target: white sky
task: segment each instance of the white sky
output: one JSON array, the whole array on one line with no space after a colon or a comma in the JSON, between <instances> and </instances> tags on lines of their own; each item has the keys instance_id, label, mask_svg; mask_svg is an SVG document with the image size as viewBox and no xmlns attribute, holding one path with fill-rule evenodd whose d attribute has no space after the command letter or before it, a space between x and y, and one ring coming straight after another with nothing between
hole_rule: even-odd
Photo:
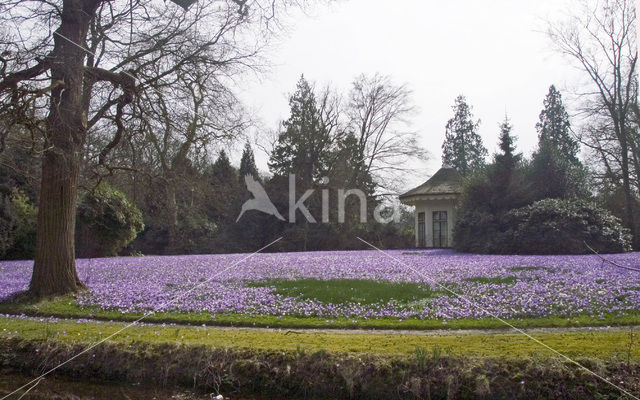
<instances>
[{"instance_id":1,"label":"white sky","mask_svg":"<svg viewBox=\"0 0 640 400\"><path fill-rule=\"evenodd\" d=\"M555 52L544 32L546 20L560 18L559 11L567 9L570 0L395 0L345 0L316 8L309 17L298 13L292 17L289 32L272 51L269 58L274 66L260 81L248 80L242 97L250 108L255 110L267 129L276 130L278 122L288 117L288 95L293 92L301 73L319 88L329 83L346 95L352 79L361 73L390 75L396 83L406 83L413 91L413 100L419 111L413 119L413 127L419 134L422 144L432 155L430 163L415 166L418 175L407 180L406 187L410 188L424 181L440 167L445 124L452 115L451 107L456 96L464 93L476 117L481 119L480 133L491 154L496 147L499 124L507 113L511 119L519 150L529 155L538 141L535 127L544 97L552 83L561 90L566 103L571 101L569 90L580 78L580 72L570 66L569 61ZM259 168L267 171L266 156L255 149Z\"/></svg>"}]
</instances>

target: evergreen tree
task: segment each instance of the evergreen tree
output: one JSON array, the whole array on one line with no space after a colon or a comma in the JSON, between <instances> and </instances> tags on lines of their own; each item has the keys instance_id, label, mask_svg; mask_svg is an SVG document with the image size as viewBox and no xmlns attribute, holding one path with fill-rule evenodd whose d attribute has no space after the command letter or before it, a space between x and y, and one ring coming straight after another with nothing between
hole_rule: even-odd
<instances>
[{"instance_id":1,"label":"evergreen tree","mask_svg":"<svg viewBox=\"0 0 640 400\"><path fill-rule=\"evenodd\" d=\"M218 158L212 167L212 175L211 182L212 188L207 213L212 220L221 223L227 223L235 218L236 210L238 207L239 186L236 171L230 163L229 159L224 150L221 150Z\"/></svg>"},{"instance_id":2,"label":"evergreen tree","mask_svg":"<svg viewBox=\"0 0 640 400\"><path fill-rule=\"evenodd\" d=\"M586 172L578 157L579 145L577 141L571 137L569 117L563 105L560 92L552 85L543 103L544 107L540 114L539 121L536 125L539 137L538 148L533 155L529 174L533 190L533 199L538 200L546 198L559 198L563 199L586 196L588 192L586 188Z\"/></svg>"},{"instance_id":3,"label":"evergreen tree","mask_svg":"<svg viewBox=\"0 0 640 400\"><path fill-rule=\"evenodd\" d=\"M259 176L258 170L255 161L254 153L249 143L247 142L243 151L240 163L239 172L239 177L240 181L244 184L244 179L245 175L250 175L257 179Z\"/></svg>"},{"instance_id":4,"label":"evergreen tree","mask_svg":"<svg viewBox=\"0 0 640 400\"><path fill-rule=\"evenodd\" d=\"M349 132L339 141L335 153L332 175L332 181L342 187L354 188L358 188L371 195L375 189L375 183L371 174L365 164L365 158L361 147L357 139L353 133Z\"/></svg>"},{"instance_id":5,"label":"evergreen tree","mask_svg":"<svg viewBox=\"0 0 640 400\"><path fill-rule=\"evenodd\" d=\"M515 146L514 142L515 138L511 135L512 127L507 116L505 119L500 125L500 132L499 147L501 152L494 155L494 162L497 169L506 176L511 176L518 163L522 158L522 154L515 154Z\"/></svg>"},{"instance_id":6,"label":"evergreen tree","mask_svg":"<svg viewBox=\"0 0 640 400\"><path fill-rule=\"evenodd\" d=\"M464 96L460 95L455 99L455 103L453 107L454 117L447 122L445 140L442 146L443 152L443 163L455 168L464 176L467 176L485 164L485 158L488 153L482 142L482 140L477 131L480 121L474 121L470 106L467 104Z\"/></svg>"},{"instance_id":7,"label":"evergreen tree","mask_svg":"<svg viewBox=\"0 0 640 400\"><path fill-rule=\"evenodd\" d=\"M319 183L321 178L326 175L332 154L332 146L330 133L322 121L321 115L312 86L301 76L297 84L296 90L289 100L290 110L290 117L282 123L282 130L279 134L277 142L270 156L269 167L274 176L269 183L267 190L274 194L271 199L278 208L285 209L289 204L288 194L290 189L288 183L287 174L296 174L296 193L301 193ZM296 213L296 224L287 225L283 234L290 239L294 247L306 251L310 246L314 246L315 230L322 229L320 225L309 226L307 219L299 209ZM318 218L320 213L320 197L314 196L305 201L305 206L314 218Z\"/></svg>"},{"instance_id":8,"label":"evergreen tree","mask_svg":"<svg viewBox=\"0 0 640 400\"><path fill-rule=\"evenodd\" d=\"M539 116L539 121L536 125L539 137L539 142L540 146L550 144L557 149L559 155L572 164L580 164L577 156L579 149L579 145L575 139L571 137L569 116L564 106L560 92L556 89L554 85L551 85L548 93L543 103L544 107Z\"/></svg>"},{"instance_id":9,"label":"evergreen tree","mask_svg":"<svg viewBox=\"0 0 640 400\"><path fill-rule=\"evenodd\" d=\"M330 152L330 139L326 128L321 121L320 115L313 90L309 83L301 75L296 91L289 99L290 111L290 118L282 123L284 130L279 134L278 140L269 160L269 167L274 174L282 176L292 173L296 174L303 187L310 187L315 179L319 178L325 170Z\"/></svg>"},{"instance_id":10,"label":"evergreen tree","mask_svg":"<svg viewBox=\"0 0 640 400\"><path fill-rule=\"evenodd\" d=\"M214 164L213 163L212 172L215 185L216 184L228 185L233 181L235 181L235 170L231 165L229 159L224 150L221 150L218 158Z\"/></svg>"},{"instance_id":11,"label":"evergreen tree","mask_svg":"<svg viewBox=\"0 0 640 400\"><path fill-rule=\"evenodd\" d=\"M515 143L515 138L512 134L512 127L507 116L505 119L500 125L499 152L494 155L494 163L490 166L489 183L491 186L491 208L494 213L499 213L514 208L526 205L528 201L521 179L515 178L521 169L520 166L522 159L522 155L516 152Z\"/></svg>"},{"instance_id":12,"label":"evergreen tree","mask_svg":"<svg viewBox=\"0 0 640 400\"><path fill-rule=\"evenodd\" d=\"M366 194L367 209L369 213L374 209L377 204L374 194L375 188L375 184L373 179L365 164L362 150L355 135L349 132L338 141L333 157L332 168L328 175L330 179L329 189L337 196L337 189L359 189ZM339 224L336 229L346 232L360 223L360 200L353 196L346 198L345 207L345 213L346 219L344 224ZM337 216L332 217L336 220Z\"/></svg>"}]
</instances>

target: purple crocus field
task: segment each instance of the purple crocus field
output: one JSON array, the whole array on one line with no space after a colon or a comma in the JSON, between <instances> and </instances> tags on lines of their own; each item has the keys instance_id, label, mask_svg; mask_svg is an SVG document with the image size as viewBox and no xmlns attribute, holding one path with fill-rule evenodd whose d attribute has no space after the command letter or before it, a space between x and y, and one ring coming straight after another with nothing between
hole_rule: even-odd
<instances>
[{"instance_id":1,"label":"purple crocus field","mask_svg":"<svg viewBox=\"0 0 640 400\"><path fill-rule=\"evenodd\" d=\"M640 310L640 273L604 264L595 256L504 256L464 255L442 250L426 250L415 252L389 251L391 255L402 261L404 265L377 251L354 251L259 254L233 265L248 255L207 255L82 259L77 262L79 276L92 290L78 299L78 303L129 312L142 310L226 313L362 318L392 317L404 318L443 319L488 317L487 311L504 318L524 317L589 315L600 316L606 313L623 313ZM435 290L434 280L479 304L477 309L456 296L444 295L410 304L392 303L368 305L356 304L330 304L278 295L270 287L246 287L248 281L261 281L269 278L368 279L398 282L405 281L427 283ZM32 266L32 261L0 262L0 298L27 288ZM607 256L614 262L631 267L640 268L640 252ZM515 282L501 284L473 282L465 279L478 278L515 277ZM198 288L186 293L200 283Z\"/></svg>"}]
</instances>

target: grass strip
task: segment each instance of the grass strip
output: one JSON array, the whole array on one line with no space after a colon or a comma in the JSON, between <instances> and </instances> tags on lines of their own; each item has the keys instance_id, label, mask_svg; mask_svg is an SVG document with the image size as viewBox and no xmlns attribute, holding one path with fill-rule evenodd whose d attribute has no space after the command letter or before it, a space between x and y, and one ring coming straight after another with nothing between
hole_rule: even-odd
<instances>
[{"instance_id":1,"label":"grass strip","mask_svg":"<svg viewBox=\"0 0 640 400\"><path fill-rule=\"evenodd\" d=\"M421 348L450 355L507 358L540 357L555 357L552 353L524 336L517 334L412 335L372 333L368 334L280 331L183 326L142 325L131 327L108 341L115 343L129 344L134 343L194 345L233 349L249 349L269 351L326 351L334 353L361 353L395 355L412 354ZM626 331L605 332L601 331L592 332L538 333L534 336L551 347L571 357L584 357L598 359L640 360L640 340L637 333L633 335ZM7 339L17 338L31 340L54 340L71 344L96 342L123 327L123 323L103 323L68 321L55 321L0 317L0 338Z\"/></svg>"},{"instance_id":2,"label":"grass strip","mask_svg":"<svg viewBox=\"0 0 640 400\"><path fill-rule=\"evenodd\" d=\"M199 325L249 327L300 328L379 329L427 330L432 329L500 329L505 328L504 324L492 318L443 320L435 319L424 320L418 319L380 318L375 319L353 318L331 318L261 315L231 314L192 313L172 312L159 312L145 318L145 322L169 323ZM45 300L31 304L11 302L0 303L0 314L22 315L79 319L83 318L107 321L134 321L143 314L135 312L128 313L118 310L107 310L93 306L79 306L73 297L60 297L52 300ZM640 326L640 313L618 314L609 313L599 317L584 315L565 317L559 316L507 319L511 324L520 328L529 328L599 326Z\"/></svg>"},{"instance_id":3,"label":"grass strip","mask_svg":"<svg viewBox=\"0 0 640 400\"><path fill-rule=\"evenodd\" d=\"M508 398L513 399L566 399L583 398L618 399L622 393L577 366L555 356L521 335L507 334L411 335L328 333L309 333L186 326L136 325L56 370L56 374L82 380L95 380L137 384L166 388L189 388L206 393L222 393L233 398L257 395L267 398L310 399L356 398L363 399L413 399L417 398L446 399ZM36 375L59 364L77 354L89 345L122 327L123 323L38 320L0 317L0 362L4 368ZM638 393L640 387L637 336L619 332L542 333L535 336L545 343L573 357L593 371L619 384L632 393Z\"/></svg>"}]
</instances>

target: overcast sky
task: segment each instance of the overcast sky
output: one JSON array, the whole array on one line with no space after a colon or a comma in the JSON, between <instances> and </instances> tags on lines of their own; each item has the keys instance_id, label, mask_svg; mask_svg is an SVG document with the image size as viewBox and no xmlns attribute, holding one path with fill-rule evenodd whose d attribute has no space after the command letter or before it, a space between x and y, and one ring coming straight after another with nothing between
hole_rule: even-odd
<instances>
[{"instance_id":1,"label":"overcast sky","mask_svg":"<svg viewBox=\"0 0 640 400\"><path fill-rule=\"evenodd\" d=\"M462 93L466 96L476 118L481 119L480 133L491 154L497 146L499 124L508 114L514 128L518 149L528 156L535 147L538 138L534 127L550 84L555 84L562 92L566 103L571 99L569 91L581 77L580 72L570 66L568 60L557 54L544 33L546 19L558 19L571 0L400 0L344 0L337 3L314 8L310 16L294 15L288 33L271 52L269 58L274 67L260 81L248 80L242 96L249 107L256 111L266 129L276 129L278 122L289 117L288 95L293 92L301 73L319 87L329 83L345 94L353 78L362 73L379 73L391 76L395 83L406 83L413 92L413 99L418 111L413 120L413 129L418 132L422 144L432 155L430 163L415 166L418 176L407 179L406 188L424 181L441 166L441 148L447 120L452 116L451 107L456 96ZM266 171L266 155L256 154L259 167Z\"/></svg>"}]
</instances>

